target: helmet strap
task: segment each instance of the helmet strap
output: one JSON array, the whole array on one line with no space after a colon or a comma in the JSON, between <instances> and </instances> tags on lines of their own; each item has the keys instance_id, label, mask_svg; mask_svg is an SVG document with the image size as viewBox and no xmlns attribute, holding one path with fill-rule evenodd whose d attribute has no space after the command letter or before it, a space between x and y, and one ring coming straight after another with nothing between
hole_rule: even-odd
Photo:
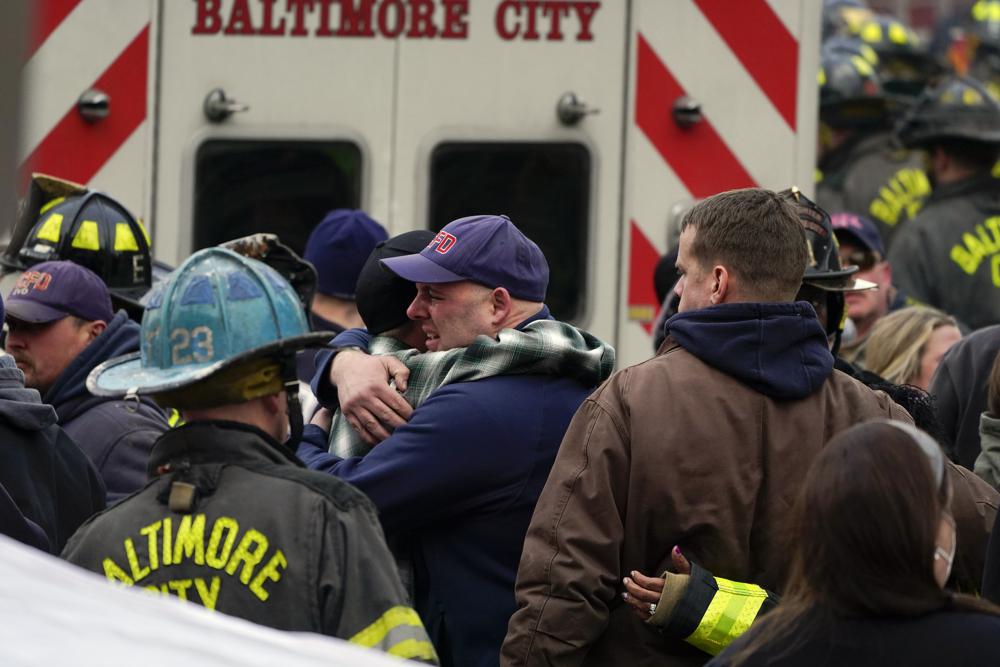
<instances>
[{"instance_id":1,"label":"helmet strap","mask_svg":"<svg viewBox=\"0 0 1000 667\"><path fill-rule=\"evenodd\" d=\"M282 379L286 396L286 401L290 430L289 438L286 443L294 452L302 438L304 428L302 408L298 393L299 389L299 383L296 370L296 355L294 353L285 355L282 361Z\"/></svg>"}]
</instances>

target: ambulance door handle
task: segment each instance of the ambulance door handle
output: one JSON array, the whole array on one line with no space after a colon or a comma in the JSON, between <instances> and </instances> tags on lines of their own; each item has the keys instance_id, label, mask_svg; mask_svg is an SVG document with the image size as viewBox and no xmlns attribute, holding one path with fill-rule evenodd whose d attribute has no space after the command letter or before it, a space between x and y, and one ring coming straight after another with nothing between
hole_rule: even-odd
<instances>
[{"instance_id":1,"label":"ambulance door handle","mask_svg":"<svg viewBox=\"0 0 1000 667\"><path fill-rule=\"evenodd\" d=\"M599 113L599 109L589 106L573 92L567 92L560 97L557 103L556 112L558 120L564 125L569 126L577 125L585 116L593 114Z\"/></svg>"},{"instance_id":2,"label":"ambulance door handle","mask_svg":"<svg viewBox=\"0 0 1000 667\"><path fill-rule=\"evenodd\" d=\"M686 128L695 125L701 122L703 117L700 102L688 96L684 95L677 98L674 102L672 110L672 115L675 122L679 127Z\"/></svg>"},{"instance_id":3,"label":"ambulance door handle","mask_svg":"<svg viewBox=\"0 0 1000 667\"><path fill-rule=\"evenodd\" d=\"M249 110L249 106L239 102L227 96L223 89L217 88L209 92L204 101L203 106L203 111L206 117L210 122L217 123L223 122L236 112L244 112Z\"/></svg>"}]
</instances>

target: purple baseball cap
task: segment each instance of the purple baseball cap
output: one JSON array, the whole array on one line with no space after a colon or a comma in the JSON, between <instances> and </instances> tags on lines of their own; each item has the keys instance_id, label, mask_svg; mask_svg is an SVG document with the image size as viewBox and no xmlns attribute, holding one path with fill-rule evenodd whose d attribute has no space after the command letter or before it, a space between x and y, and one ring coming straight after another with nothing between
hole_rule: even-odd
<instances>
[{"instance_id":1,"label":"purple baseball cap","mask_svg":"<svg viewBox=\"0 0 1000 667\"><path fill-rule=\"evenodd\" d=\"M481 215L461 218L447 224L420 253L381 260L384 265L403 279L418 283L447 283L468 280L493 288L503 287L514 297L530 301L544 302L549 276L548 264L539 247L518 230L507 216Z\"/></svg>"},{"instance_id":2,"label":"purple baseball cap","mask_svg":"<svg viewBox=\"0 0 1000 667\"><path fill-rule=\"evenodd\" d=\"M877 252L883 260L886 256L884 245L880 234L874 222L865 216L849 212L839 212L831 214L831 222L835 233L840 240L844 240L843 235L849 236L867 250Z\"/></svg>"},{"instance_id":3,"label":"purple baseball cap","mask_svg":"<svg viewBox=\"0 0 1000 667\"><path fill-rule=\"evenodd\" d=\"M70 261L52 261L37 264L22 273L6 300L6 317L32 323L47 323L73 315L89 321L102 320L108 323L114 316L108 289L102 280L91 270Z\"/></svg>"},{"instance_id":4,"label":"purple baseball cap","mask_svg":"<svg viewBox=\"0 0 1000 667\"><path fill-rule=\"evenodd\" d=\"M362 268L377 244L389 238L386 230L361 210L337 209L329 212L310 234L302 257L314 265L317 272L317 291L323 294L344 299L354 300L358 278Z\"/></svg>"}]
</instances>

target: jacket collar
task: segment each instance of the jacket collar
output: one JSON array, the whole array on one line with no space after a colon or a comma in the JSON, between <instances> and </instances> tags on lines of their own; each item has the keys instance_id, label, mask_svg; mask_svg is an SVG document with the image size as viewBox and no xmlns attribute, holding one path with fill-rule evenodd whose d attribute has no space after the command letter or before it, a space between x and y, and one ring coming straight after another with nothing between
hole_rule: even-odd
<instances>
[{"instance_id":1,"label":"jacket collar","mask_svg":"<svg viewBox=\"0 0 1000 667\"><path fill-rule=\"evenodd\" d=\"M192 422L168 431L155 442L148 462L147 473L150 478L162 474L178 463L191 465L222 463L265 464L290 464L300 467L304 466L285 445L281 444L259 429L244 423L218 420Z\"/></svg>"},{"instance_id":2,"label":"jacket collar","mask_svg":"<svg viewBox=\"0 0 1000 667\"><path fill-rule=\"evenodd\" d=\"M927 203L964 196L971 193L982 191L995 193L1000 192L1000 182L988 172L987 173L971 177L952 183L934 186Z\"/></svg>"}]
</instances>

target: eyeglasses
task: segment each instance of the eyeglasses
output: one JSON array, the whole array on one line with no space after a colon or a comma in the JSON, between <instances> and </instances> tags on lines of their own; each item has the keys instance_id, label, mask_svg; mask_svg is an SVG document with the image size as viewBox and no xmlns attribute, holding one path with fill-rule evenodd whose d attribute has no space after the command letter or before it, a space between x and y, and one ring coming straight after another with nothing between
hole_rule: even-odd
<instances>
[{"instance_id":1,"label":"eyeglasses","mask_svg":"<svg viewBox=\"0 0 1000 667\"><path fill-rule=\"evenodd\" d=\"M877 252L859 249L841 253L840 257L842 266L857 265L861 271L866 271L871 269L883 259Z\"/></svg>"}]
</instances>

